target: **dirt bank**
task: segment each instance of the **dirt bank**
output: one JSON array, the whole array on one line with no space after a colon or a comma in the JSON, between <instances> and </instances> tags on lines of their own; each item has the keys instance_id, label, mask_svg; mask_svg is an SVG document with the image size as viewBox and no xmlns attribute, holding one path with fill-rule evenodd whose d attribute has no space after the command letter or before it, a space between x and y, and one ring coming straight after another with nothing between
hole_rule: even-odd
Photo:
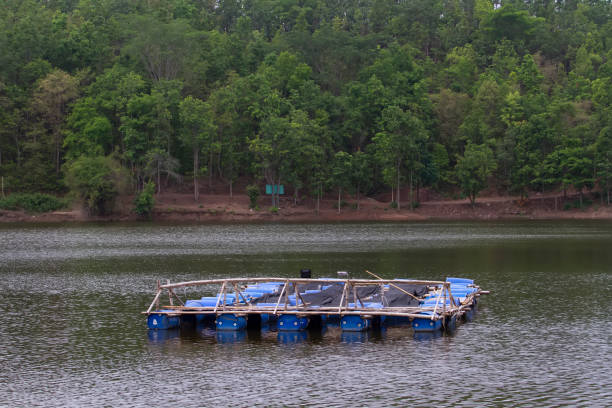
<instances>
[{"instance_id":1,"label":"dirt bank","mask_svg":"<svg viewBox=\"0 0 612 408\"><path fill-rule=\"evenodd\" d=\"M196 203L190 193L164 193L156 198L156 203L152 216L152 221L201 222L325 222L348 221L409 221L432 220L488 220L511 219L612 219L612 206L602 205L597 201L581 209L575 207L576 198L564 198L559 195L535 195L525 201L517 197L480 197L473 207L468 200L439 200L431 199L421 202L418 208L412 209L405 207L398 209L390 208L389 203L370 198L360 200L359 210L355 199L346 200L348 204L339 213L334 207L337 201L331 198L321 201L319 214L317 214L314 200L304 200L296 204L289 198L281 199L281 208L276 212L270 212L268 198L262 197L259 201L260 210L256 211L248 209L248 199L246 195L208 194L201 195L200 200ZM129 210L134 197L126 196L119 200L117 211L113 215L102 217L91 217L76 205L74 209L41 214L29 214L22 211L0 211L0 222L37 222L134 221L140 219Z\"/></svg>"}]
</instances>

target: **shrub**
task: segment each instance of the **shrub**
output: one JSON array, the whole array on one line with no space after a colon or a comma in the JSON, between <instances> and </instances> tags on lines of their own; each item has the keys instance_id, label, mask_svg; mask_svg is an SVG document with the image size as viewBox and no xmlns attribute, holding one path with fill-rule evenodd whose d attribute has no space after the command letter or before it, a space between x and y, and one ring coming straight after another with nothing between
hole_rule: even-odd
<instances>
[{"instance_id":1,"label":"shrub","mask_svg":"<svg viewBox=\"0 0 612 408\"><path fill-rule=\"evenodd\" d=\"M343 208L347 206L348 205L346 201L345 200L341 200L340 203L340 208ZM334 209L338 209L338 201L334 202L333 207Z\"/></svg>"},{"instance_id":2,"label":"shrub","mask_svg":"<svg viewBox=\"0 0 612 408\"><path fill-rule=\"evenodd\" d=\"M390 204L390 208L394 208L394 209L398 208L397 202L396 201L392 201Z\"/></svg>"},{"instance_id":3,"label":"shrub","mask_svg":"<svg viewBox=\"0 0 612 408\"><path fill-rule=\"evenodd\" d=\"M17 210L22 209L31 212L40 213L54 211L66 207L69 201L51 195L39 193L16 193L10 195L3 199L0 199L0 208L8 210Z\"/></svg>"},{"instance_id":4,"label":"shrub","mask_svg":"<svg viewBox=\"0 0 612 408\"><path fill-rule=\"evenodd\" d=\"M253 184L254 185L248 185L246 188L246 192L249 198L249 208L254 209L258 208L257 207L257 201L260 195L259 187L258 186Z\"/></svg>"},{"instance_id":5,"label":"shrub","mask_svg":"<svg viewBox=\"0 0 612 408\"><path fill-rule=\"evenodd\" d=\"M275 206L273 206L269 208L270 213L277 214L279 210L279 208Z\"/></svg>"},{"instance_id":6,"label":"shrub","mask_svg":"<svg viewBox=\"0 0 612 408\"><path fill-rule=\"evenodd\" d=\"M154 197L155 189L155 185L153 182L149 181L144 187L143 191L139 194L137 196L134 201L134 211L140 216L149 218L152 212L155 202Z\"/></svg>"},{"instance_id":7,"label":"shrub","mask_svg":"<svg viewBox=\"0 0 612 408\"><path fill-rule=\"evenodd\" d=\"M66 183L77 196L82 199L89 213L96 215L104 215L112 212L115 199L119 194L125 179L118 161L109 156L96 156L92 157L82 156L65 165L66 175Z\"/></svg>"}]
</instances>

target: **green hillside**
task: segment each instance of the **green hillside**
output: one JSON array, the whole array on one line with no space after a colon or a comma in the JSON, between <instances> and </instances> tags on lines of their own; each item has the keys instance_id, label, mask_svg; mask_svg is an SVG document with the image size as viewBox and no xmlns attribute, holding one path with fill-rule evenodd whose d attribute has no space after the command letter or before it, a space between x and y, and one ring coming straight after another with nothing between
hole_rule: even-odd
<instances>
[{"instance_id":1,"label":"green hillside","mask_svg":"<svg viewBox=\"0 0 612 408\"><path fill-rule=\"evenodd\" d=\"M237 179L286 185L292 195L316 197L329 191L366 195L398 188L414 190L427 187L443 192L459 189L473 200L487 186L501 193L524 194L533 191L561 190L596 191L608 196L612 181L612 7L607 0L520 0L508 1L470 0L199 0L5 0L0 10L0 171L6 192L76 193L93 212L102 212L117 194L140 191L149 180L162 190L178 182L193 186L195 196L199 184L222 180L229 190Z\"/></svg>"}]
</instances>

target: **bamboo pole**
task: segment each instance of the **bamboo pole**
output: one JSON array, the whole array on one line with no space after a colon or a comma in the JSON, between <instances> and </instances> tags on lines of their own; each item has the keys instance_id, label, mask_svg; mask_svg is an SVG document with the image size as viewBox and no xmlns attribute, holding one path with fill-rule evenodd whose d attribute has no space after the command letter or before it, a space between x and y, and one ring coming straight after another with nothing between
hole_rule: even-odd
<instances>
[{"instance_id":1,"label":"bamboo pole","mask_svg":"<svg viewBox=\"0 0 612 408\"><path fill-rule=\"evenodd\" d=\"M286 281L282 289L277 302L276 306L275 306L273 314L275 315L277 314L277 310L279 306L284 293L287 288L289 282L287 281Z\"/></svg>"},{"instance_id":2,"label":"bamboo pole","mask_svg":"<svg viewBox=\"0 0 612 408\"><path fill-rule=\"evenodd\" d=\"M288 288L285 292L284 299L284 310L286 311L288 308L288 302L289 304L288 297L289 292ZM287 280L287 285L289 285L289 280Z\"/></svg>"},{"instance_id":3,"label":"bamboo pole","mask_svg":"<svg viewBox=\"0 0 612 408\"><path fill-rule=\"evenodd\" d=\"M298 296L301 301L302 301L303 307L307 307L307 303L304 300L299 292L298 292L297 296ZM296 306L297 304L297 298L296 300Z\"/></svg>"},{"instance_id":4,"label":"bamboo pole","mask_svg":"<svg viewBox=\"0 0 612 408\"><path fill-rule=\"evenodd\" d=\"M180 298L172 289L168 289L168 290L179 302L181 304L184 306L185 305L183 301Z\"/></svg>"},{"instance_id":5,"label":"bamboo pole","mask_svg":"<svg viewBox=\"0 0 612 408\"><path fill-rule=\"evenodd\" d=\"M434 320L434 315L435 317L437 307L443 291L442 289L438 295L435 306L434 305L433 313L431 319L432 320Z\"/></svg>"},{"instance_id":6,"label":"bamboo pole","mask_svg":"<svg viewBox=\"0 0 612 408\"><path fill-rule=\"evenodd\" d=\"M382 311L379 309L357 310L348 309L342 312L342 315L356 315L360 316L364 314L386 316L399 316L417 318L423 318L424 315L412 312L390 312ZM244 310L229 308L226 310L219 310L216 314L236 314L240 313L245 314L270 314L271 310ZM330 314L329 311L324 313L320 310L303 310L289 309L283 314L302 315L315 315ZM174 315L172 316L181 315L204 314L202 310L189 308L188 310L176 310L165 312L158 312L161 314ZM437 317L431 320L439 320L441 316L435 316ZM141 313L146 314L146 311Z\"/></svg>"},{"instance_id":7,"label":"bamboo pole","mask_svg":"<svg viewBox=\"0 0 612 408\"><path fill-rule=\"evenodd\" d=\"M150 313L153 308L153 306L157 303L160 296L162 292L162 290L160 289L158 289L157 293L149 307L146 313Z\"/></svg>"},{"instance_id":8,"label":"bamboo pole","mask_svg":"<svg viewBox=\"0 0 612 408\"><path fill-rule=\"evenodd\" d=\"M347 291L348 283L348 279L343 288L343 290L340 302L339 301L338 313L340 314L342 310L342 306L345 296L345 295Z\"/></svg>"},{"instance_id":9,"label":"bamboo pole","mask_svg":"<svg viewBox=\"0 0 612 408\"><path fill-rule=\"evenodd\" d=\"M451 301L451 305L456 307L459 306L455 300L454 296L452 295L452 291L449 284L448 288L449 296Z\"/></svg>"},{"instance_id":10,"label":"bamboo pole","mask_svg":"<svg viewBox=\"0 0 612 408\"><path fill-rule=\"evenodd\" d=\"M237 294L237 297L236 297L238 300L238 296L242 298L247 305L252 306L252 305L249 300L245 297L239 289L236 283L233 283L234 287Z\"/></svg>"},{"instance_id":11,"label":"bamboo pole","mask_svg":"<svg viewBox=\"0 0 612 408\"><path fill-rule=\"evenodd\" d=\"M373 308L366 307L356 308L354 310L364 311L379 310L392 312L412 312L433 311L433 306L428 306L426 307L401 307ZM253 311L262 311L266 313L274 312L274 306L255 306L250 308L245 306L227 306L225 310L242 311L246 312ZM327 307L305 308L301 306L290 306L287 310L304 310L327 314L326 312L337 312L339 307ZM190 307L183 306L172 306L166 305L164 308L176 310L194 310L204 312L215 312L214 307L210 306L203 307L189 306ZM448 311L454 311L462 309L460 308L453 308Z\"/></svg>"},{"instance_id":12,"label":"bamboo pole","mask_svg":"<svg viewBox=\"0 0 612 408\"><path fill-rule=\"evenodd\" d=\"M221 297L225 290L226 284L226 282L223 282L221 289L217 297L217 300L213 311L216 313L218 308Z\"/></svg>"},{"instance_id":13,"label":"bamboo pole","mask_svg":"<svg viewBox=\"0 0 612 408\"><path fill-rule=\"evenodd\" d=\"M317 279L295 278L288 279L286 278L273 277L271 278L237 278L217 279L193 281L162 285L160 287L165 289L189 286L198 286L236 282L237 283L247 283L287 281L294 283L307 284L307 283L346 282L346 279L328 278L330 279ZM378 280L368 279L351 279L352 283L361 286L387 284L391 285L395 283L402 284L408 283L418 285L441 285L445 283L444 281L405 281L393 279L383 279L379 278Z\"/></svg>"},{"instance_id":14,"label":"bamboo pole","mask_svg":"<svg viewBox=\"0 0 612 408\"><path fill-rule=\"evenodd\" d=\"M170 305L173 305L173 302L171 288L168 288L168 294ZM170 285L170 281L171 280L167 279L167 285Z\"/></svg>"},{"instance_id":15,"label":"bamboo pole","mask_svg":"<svg viewBox=\"0 0 612 408\"><path fill-rule=\"evenodd\" d=\"M161 291L160 280L157 280L157 290L160 291ZM156 301L156 310L159 310L159 297Z\"/></svg>"},{"instance_id":16,"label":"bamboo pole","mask_svg":"<svg viewBox=\"0 0 612 408\"><path fill-rule=\"evenodd\" d=\"M421 299L406 291L400 287L391 283L389 283L389 285L414 298L415 299L420 301ZM383 279L382 278L367 270L366 271L367 273L375 277L381 281L383 281ZM412 284L416 284L417 283L413 283L413 281L409 281L411 285Z\"/></svg>"}]
</instances>

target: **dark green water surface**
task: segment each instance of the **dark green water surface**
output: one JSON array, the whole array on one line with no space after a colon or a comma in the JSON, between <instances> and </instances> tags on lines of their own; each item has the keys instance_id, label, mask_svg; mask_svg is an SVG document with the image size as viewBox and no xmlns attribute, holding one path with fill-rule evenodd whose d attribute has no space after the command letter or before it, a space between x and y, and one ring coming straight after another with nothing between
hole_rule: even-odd
<instances>
[{"instance_id":1,"label":"dark green water surface","mask_svg":"<svg viewBox=\"0 0 612 408\"><path fill-rule=\"evenodd\" d=\"M261 406L612 406L612 292L612 222L393 223L261 225L54 225L0 226L0 406L170 406L174 407ZM151 303L157 278L176 281L226 277L265 276L297 276L302 267L312 268L315 277L334 276L337 270L351 270L352 276L366 278L365 268L387 278L402 277L439 280L449 276L470 277L493 294L482 298L475 321L461 325L453 336L416 337L410 328L398 327L361 334L343 334L337 329L284 336L272 331L220 335L208 328L166 332L148 332L142 311ZM181 297L199 298L203 292L180 292Z\"/></svg>"}]
</instances>

